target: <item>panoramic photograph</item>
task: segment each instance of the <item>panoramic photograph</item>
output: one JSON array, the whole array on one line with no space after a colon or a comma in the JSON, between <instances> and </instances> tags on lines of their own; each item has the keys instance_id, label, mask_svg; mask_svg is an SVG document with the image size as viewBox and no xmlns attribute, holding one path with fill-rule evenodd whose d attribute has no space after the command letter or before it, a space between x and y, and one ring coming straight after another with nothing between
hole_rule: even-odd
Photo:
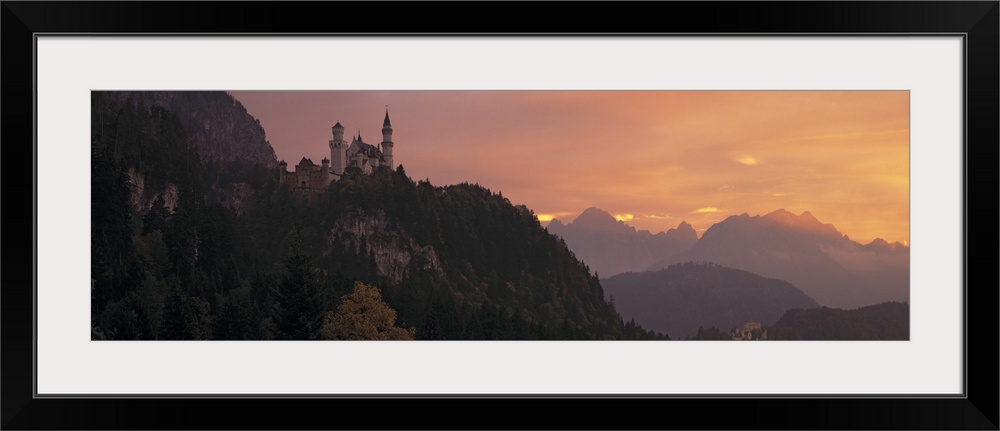
<instances>
[{"instance_id":1,"label":"panoramic photograph","mask_svg":"<svg viewBox=\"0 0 1000 431\"><path fill-rule=\"evenodd\" d=\"M777 341L910 340L910 95L908 91L265 91L91 91L91 340L524 340Z\"/></svg>"}]
</instances>

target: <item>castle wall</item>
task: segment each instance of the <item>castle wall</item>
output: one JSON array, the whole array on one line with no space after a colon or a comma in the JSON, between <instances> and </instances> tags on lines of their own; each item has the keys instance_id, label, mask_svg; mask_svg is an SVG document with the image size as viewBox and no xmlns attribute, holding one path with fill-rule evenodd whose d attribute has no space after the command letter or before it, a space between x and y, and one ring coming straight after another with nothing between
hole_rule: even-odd
<instances>
[{"instance_id":1,"label":"castle wall","mask_svg":"<svg viewBox=\"0 0 1000 431\"><path fill-rule=\"evenodd\" d=\"M298 169L294 172L284 171L280 172L279 179L280 183L285 184L294 189L299 188L305 188L324 189L330 184L333 176L320 168L315 168L317 169L300 173Z\"/></svg>"}]
</instances>

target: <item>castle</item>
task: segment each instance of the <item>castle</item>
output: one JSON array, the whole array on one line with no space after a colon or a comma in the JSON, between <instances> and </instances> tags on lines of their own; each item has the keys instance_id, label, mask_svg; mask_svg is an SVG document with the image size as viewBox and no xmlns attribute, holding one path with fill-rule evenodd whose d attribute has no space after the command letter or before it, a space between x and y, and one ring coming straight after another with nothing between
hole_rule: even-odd
<instances>
[{"instance_id":1,"label":"castle","mask_svg":"<svg viewBox=\"0 0 1000 431\"><path fill-rule=\"evenodd\" d=\"M295 171L290 173L287 169L287 163L283 160L279 162L279 176L280 182L294 189L324 189L332 182L342 177L349 168L356 168L361 172L366 174L371 173L373 169L379 166L386 166L394 170L393 157L392 129L387 109L382 128L382 140L377 146L366 143L362 140L360 132L349 144L344 139L344 128L339 121L332 127L333 139L329 141L331 155L329 159L323 158L319 167L309 159L304 157L295 167Z\"/></svg>"}]
</instances>

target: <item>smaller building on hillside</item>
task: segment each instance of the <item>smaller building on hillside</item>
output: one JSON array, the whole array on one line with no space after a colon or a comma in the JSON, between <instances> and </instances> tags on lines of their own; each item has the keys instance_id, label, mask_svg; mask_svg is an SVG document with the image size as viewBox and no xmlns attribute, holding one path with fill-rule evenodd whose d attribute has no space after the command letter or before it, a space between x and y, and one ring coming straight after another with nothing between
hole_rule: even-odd
<instances>
[{"instance_id":1,"label":"smaller building on hillside","mask_svg":"<svg viewBox=\"0 0 1000 431\"><path fill-rule=\"evenodd\" d=\"M735 340L767 340L767 330L762 328L761 324L758 322L751 322L746 322L742 328L734 328L731 333L732 339Z\"/></svg>"}]
</instances>

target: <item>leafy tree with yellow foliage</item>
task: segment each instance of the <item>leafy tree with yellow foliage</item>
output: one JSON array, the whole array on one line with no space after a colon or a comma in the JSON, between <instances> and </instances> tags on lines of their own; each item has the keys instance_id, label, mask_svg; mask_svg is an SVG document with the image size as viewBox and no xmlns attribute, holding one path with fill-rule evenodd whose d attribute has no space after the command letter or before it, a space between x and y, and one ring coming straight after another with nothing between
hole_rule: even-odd
<instances>
[{"instance_id":1,"label":"leafy tree with yellow foliage","mask_svg":"<svg viewBox=\"0 0 1000 431\"><path fill-rule=\"evenodd\" d=\"M360 282L355 282L353 292L343 296L341 302L336 311L330 311L325 314L322 332L323 338L338 340L412 340L415 332L414 328L402 328L395 326L396 320L396 311L382 300L380 291L377 287Z\"/></svg>"}]
</instances>

